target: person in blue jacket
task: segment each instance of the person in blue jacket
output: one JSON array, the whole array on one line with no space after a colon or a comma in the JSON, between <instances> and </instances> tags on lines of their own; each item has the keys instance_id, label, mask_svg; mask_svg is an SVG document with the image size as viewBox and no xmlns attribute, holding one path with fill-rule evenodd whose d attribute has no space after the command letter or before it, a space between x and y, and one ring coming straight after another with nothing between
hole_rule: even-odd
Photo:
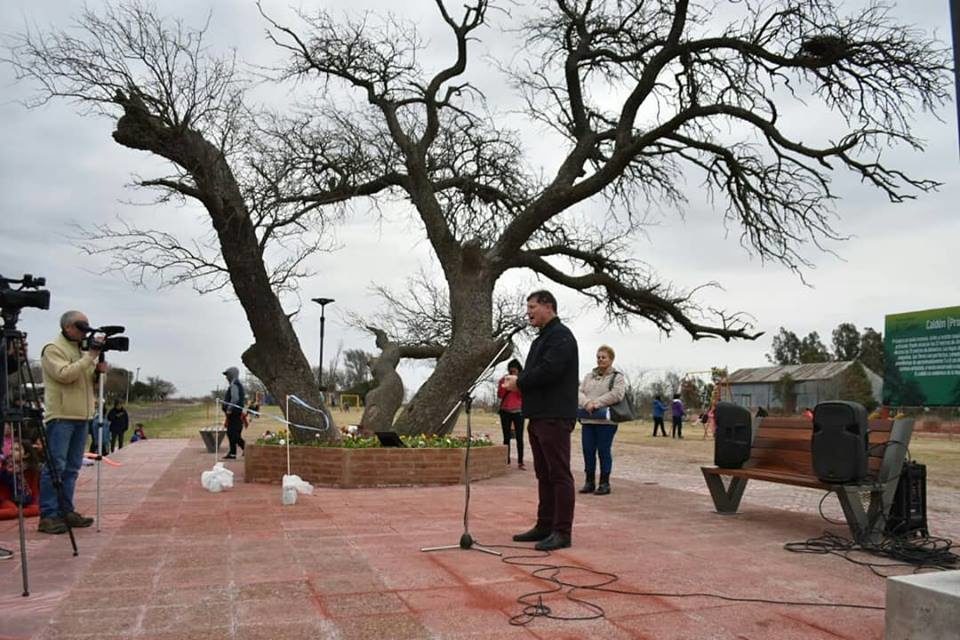
<instances>
[{"instance_id":1,"label":"person in blue jacket","mask_svg":"<svg viewBox=\"0 0 960 640\"><path fill-rule=\"evenodd\" d=\"M653 437L657 437L658 426L664 438L666 436L664 422L664 418L666 407L664 404L660 395L656 395L653 404L653 422L654 424Z\"/></svg>"}]
</instances>

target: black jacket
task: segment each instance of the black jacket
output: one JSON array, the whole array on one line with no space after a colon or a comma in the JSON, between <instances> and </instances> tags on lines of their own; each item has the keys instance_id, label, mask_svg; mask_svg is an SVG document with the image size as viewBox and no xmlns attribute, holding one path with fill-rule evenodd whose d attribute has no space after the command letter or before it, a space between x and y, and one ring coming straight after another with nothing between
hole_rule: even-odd
<instances>
[{"instance_id":1,"label":"black jacket","mask_svg":"<svg viewBox=\"0 0 960 640\"><path fill-rule=\"evenodd\" d=\"M107 420L109 424L109 429L111 433L122 433L129 428L129 413L124 409L120 409L112 408L107 415Z\"/></svg>"},{"instance_id":2,"label":"black jacket","mask_svg":"<svg viewBox=\"0 0 960 640\"><path fill-rule=\"evenodd\" d=\"M577 415L579 378L579 359L577 342L571 331L557 317L542 328L530 348L523 371L518 378L518 386L522 393L522 411L525 418L553 418L575 420Z\"/></svg>"}]
</instances>

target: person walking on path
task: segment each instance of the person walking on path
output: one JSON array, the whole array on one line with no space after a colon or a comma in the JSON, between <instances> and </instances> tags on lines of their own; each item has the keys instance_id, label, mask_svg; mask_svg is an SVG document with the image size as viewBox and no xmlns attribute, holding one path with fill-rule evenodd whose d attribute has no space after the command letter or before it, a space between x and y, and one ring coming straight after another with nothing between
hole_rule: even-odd
<instances>
[{"instance_id":1,"label":"person walking on path","mask_svg":"<svg viewBox=\"0 0 960 640\"><path fill-rule=\"evenodd\" d=\"M504 386L505 376L499 380L497 393L500 403L499 414L503 435L503 441L507 448L507 465L511 463L510 450L511 431L516 440L518 468L524 471L524 446L523 439L524 419L522 413L522 395L519 389L508 391ZM523 368L518 359L511 359L508 364L508 375L517 376L522 372Z\"/></svg>"},{"instance_id":2,"label":"person walking on path","mask_svg":"<svg viewBox=\"0 0 960 640\"><path fill-rule=\"evenodd\" d=\"M229 450L224 459L235 459L238 445L242 451L245 447L245 443L242 437L243 423L243 415L245 404L244 388L239 379L239 371L237 367L230 367L223 372L227 379L228 385L223 404L223 408L225 415L225 423L229 445Z\"/></svg>"},{"instance_id":3,"label":"person walking on path","mask_svg":"<svg viewBox=\"0 0 960 640\"><path fill-rule=\"evenodd\" d=\"M127 411L120 400L116 400L113 407L107 414L107 420L109 424L110 438L110 452L113 453L115 449L123 447L124 435L129 426L129 416Z\"/></svg>"},{"instance_id":4,"label":"person walking on path","mask_svg":"<svg viewBox=\"0 0 960 640\"><path fill-rule=\"evenodd\" d=\"M609 407L622 400L626 392L626 382L622 373L612 367L615 356L614 350L605 344L598 348L596 355L597 366L584 377L579 388L578 400L580 409L578 415L582 428L581 438L584 462L585 482L579 493L594 493L598 495L610 494L610 477L612 470L612 445L618 426L611 418ZM596 466L597 456L600 461L600 484L596 486Z\"/></svg>"},{"instance_id":5,"label":"person walking on path","mask_svg":"<svg viewBox=\"0 0 960 640\"><path fill-rule=\"evenodd\" d=\"M523 542L537 541L536 550L552 550L571 546L575 496L575 487L570 468L571 435L577 415L578 383L578 345L572 333L557 317L557 300L549 291L539 290L527 297L527 316L531 325L541 329L531 345L523 371L518 376L506 375L503 386L508 390L519 389L523 394L522 413L529 421L528 431L538 485L538 504L536 524L531 530L512 536L514 541Z\"/></svg>"},{"instance_id":6,"label":"person walking on path","mask_svg":"<svg viewBox=\"0 0 960 640\"><path fill-rule=\"evenodd\" d=\"M664 416L666 411L666 407L660 395L656 395L653 404L653 425L654 423L653 437L657 437L658 426L664 438L666 435L664 421Z\"/></svg>"},{"instance_id":7,"label":"person walking on path","mask_svg":"<svg viewBox=\"0 0 960 640\"><path fill-rule=\"evenodd\" d=\"M683 418L685 414L684 406L680 398L680 394L674 394L671 407L672 413L672 438L683 439L682 432Z\"/></svg>"}]
</instances>

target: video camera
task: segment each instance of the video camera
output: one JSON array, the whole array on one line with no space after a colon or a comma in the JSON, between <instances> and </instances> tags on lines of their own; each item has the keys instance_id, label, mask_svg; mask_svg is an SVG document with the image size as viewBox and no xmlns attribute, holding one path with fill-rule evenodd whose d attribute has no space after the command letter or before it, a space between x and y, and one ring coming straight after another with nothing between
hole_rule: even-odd
<instances>
[{"instance_id":1,"label":"video camera","mask_svg":"<svg viewBox=\"0 0 960 640\"><path fill-rule=\"evenodd\" d=\"M85 351L92 349L103 352L110 351L120 351L124 352L129 350L129 337L117 335L125 331L125 326L109 325L97 328L91 327L85 322L75 324L76 328L85 334L80 343L80 348Z\"/></svg>"},{"instance_id":2,"label":"video camera","mask_svg":"<svg viewBox=\"0 0 960 640\"><path fill-rule=\"evenodd\" d=\"M50 291L41 289L46 283L44 277L36 277L26 273L20 280L10 279L0 276L0 308L9 313L14 313L25 307L31 307L41 309L49 309L50 297ZM19 289L13 289L11 285L20 284Z\"/></svg>"}]
</instances>

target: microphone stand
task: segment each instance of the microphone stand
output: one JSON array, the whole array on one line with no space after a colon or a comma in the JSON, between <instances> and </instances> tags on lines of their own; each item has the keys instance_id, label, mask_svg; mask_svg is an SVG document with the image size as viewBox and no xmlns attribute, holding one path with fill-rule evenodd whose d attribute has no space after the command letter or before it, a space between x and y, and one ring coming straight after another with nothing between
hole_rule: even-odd
<instances>
[{"instance_id":1,"label":"microphone stand","mask_svg":"<svg viewBox=\"0 0 960 640\"><path fill-rule=\"evenodd\" d=\"M501 348L471 385L461 396L458 402L447 415L442 424L446 424L462 406L466 412L467 442L464 461L464 479L465 497L463 521L464 529L458 544L421 548L421 552L429 552L456 549L479 551L500 557L501 553L476 544L469 532L469 508L471 483L470 470L470 455L472 439L472 432L471 411L474 391L487 376L503 354L512 343L513 336L525 327L519 326L512 332L508 336Z\"/></svg>"}]
</instances>

